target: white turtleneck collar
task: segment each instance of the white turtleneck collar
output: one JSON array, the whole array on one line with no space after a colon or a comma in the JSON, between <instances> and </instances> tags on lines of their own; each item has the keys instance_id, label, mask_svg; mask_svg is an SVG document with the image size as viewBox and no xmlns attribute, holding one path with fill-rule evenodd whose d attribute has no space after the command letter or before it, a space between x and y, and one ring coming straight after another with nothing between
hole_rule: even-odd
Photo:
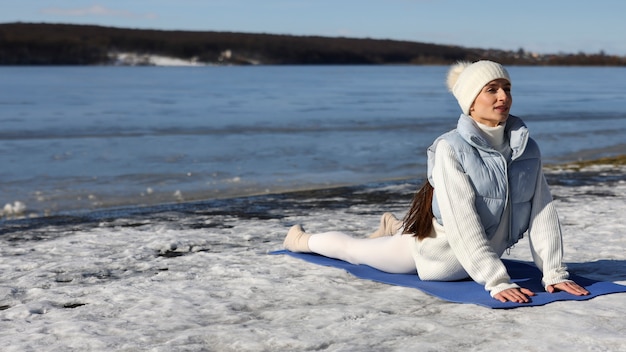
<instances>
[{"instance_id":1,"label":"white turtleneck collar","mask_svg":"<svg viewBox=\"0 0 626 352\"><path fill-rule=\"evenodd\" d=\"M476 123L477 127L480 129L484 136L490 144L494 147L498 147L504 143L504 132L505 128L504 124L496 125L498 126L493 127L477 122Z\"/></svg>"},{"instance_id":2,"label":"white turtleneck collar","mask_svg":"<svg viewBox=\"0 0 626 352\"><path fill-rule=\"evenodd\" d=\"M510 146L509 146L504 134L505 130L505 124L500 124L494 127L488 126L482 123L476 122L476 124L483 134L485 138L490 144L490 145L503 154L508 154L510 150Z\"/></svg>"}]
</instances>

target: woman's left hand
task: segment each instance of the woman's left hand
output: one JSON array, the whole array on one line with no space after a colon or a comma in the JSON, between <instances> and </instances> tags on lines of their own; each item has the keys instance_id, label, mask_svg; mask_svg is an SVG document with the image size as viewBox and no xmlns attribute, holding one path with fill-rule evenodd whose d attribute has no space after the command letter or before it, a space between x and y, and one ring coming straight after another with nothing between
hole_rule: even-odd
<instances>
[{"instance_id":1,"label":"woman's left hand","mask_svg":"<svg viewBox=\"0 0 626 352\"><path fill-rule=\"evenodd\" d=\"M567 281L559 283L552 285L548 285L546 289L549 293L553 293L559 291L564 291L571 294L578 296L588 295L589 291L572 281Z\"/></svg>"}]
</instances>

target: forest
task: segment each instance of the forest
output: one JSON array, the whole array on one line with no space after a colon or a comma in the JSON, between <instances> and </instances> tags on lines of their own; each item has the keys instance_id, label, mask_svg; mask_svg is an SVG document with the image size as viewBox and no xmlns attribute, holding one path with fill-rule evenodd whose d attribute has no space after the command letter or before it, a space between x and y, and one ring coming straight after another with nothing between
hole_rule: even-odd
<instances>
[{"instance_id":1,"label":"forest","mask_svg":"<svg viewBox=\"0 0 626 352\"><path fill-rule=\"evenodd\" d=\"M541 54L529 53L522 49L510 51L487 48L472 48L416 42L361 38L280 35L259 33L242 33L207 31L173 31L121 28L86 25L30 23L0 23L0 65L118 65L118 53L130 53L144 55L156 55L193 61L198 63L218 65L342 65L411 64L415 65L448 64L460 60L474 61L480 59L490 59L509 65L571 65L626 66L626 57L606 55L602 52L596 54L576 53Z\"/></svg>"}]
</instances>

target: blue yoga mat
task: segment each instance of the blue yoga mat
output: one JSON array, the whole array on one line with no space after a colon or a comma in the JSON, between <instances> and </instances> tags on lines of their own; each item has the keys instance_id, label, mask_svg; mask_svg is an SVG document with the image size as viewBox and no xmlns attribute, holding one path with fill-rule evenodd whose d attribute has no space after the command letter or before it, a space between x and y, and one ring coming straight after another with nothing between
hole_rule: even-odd
<instances>
[{"instance_id":1,"label":"blue yoga mat","mask_svg":"<svg viewBox=\"0 0 626 352\"><path fill-rule=\"evenodd\" d=\"M530 303L517 303L509 302L503 303L491 297L484 287L470 280L446 282L442 281L423 281L415 274L392 274L383 272L366 265L355 265L344 261L310 253L297 253L284 250L278 250L269 254L284 254L316 264L344 269L356 277L393 285L415 288L444 300L457 303L470 303L496 309L508 309L522 307L539 306L558 301L572 300L583 301L602 295L613 293L626 292L626 286L608 282L598 281L575 275L570 275L572 279L589 291L591 295L583 296L576 296L563 292L549 293L545 291L541 283L541 272L533 265L524 262L502 259L513 282L533 291L537 295L530 297Z\"/></svg>"}]
</instances>

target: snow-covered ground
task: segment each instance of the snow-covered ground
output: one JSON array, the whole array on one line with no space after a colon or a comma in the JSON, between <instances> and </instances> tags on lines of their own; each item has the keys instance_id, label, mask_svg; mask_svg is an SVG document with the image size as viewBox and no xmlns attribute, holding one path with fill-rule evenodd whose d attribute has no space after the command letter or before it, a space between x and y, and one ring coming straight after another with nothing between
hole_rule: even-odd
<instances>
[{"instance_id":1,"label":"snow-covered ground","mask_svg":"<svg viewBox=\"0 0 626 352\"><path fill-rule=\"evenodd\" d=\"M395 183L388 185L266 196L159 208L148 211L137 210L8 222L0 231L0 344L2 351L396 351L626 351L626 294L605 295L586 301L557 302L544 306L494 311L477 305L448 303L414 289L392 286L358 279L341 270L319 266L285 256L267 255L280 248L289 225L301 223L311 232L338 228L362 236L377 227L381 212L390 210L402 217L415 184ZM626 284L626 181L616 181L552 187L564 230L565 259L572 271L582 276ZM513 249L510 258L531 261L525 239Z\"/></svg>"},{"instance_id":2,"label":"snow-covered ground","mask_svg":"<svg viewBox=\"0 0 626 352\"><path fill-rule=\"evenodd\" d=\"M171 57L150 54L126 53L112 53L109 55L111 60L115 65L130 66L146 65L151 66L206 66L206 64L193 59L188 60Z\"/></svg>"}]
</instances>

